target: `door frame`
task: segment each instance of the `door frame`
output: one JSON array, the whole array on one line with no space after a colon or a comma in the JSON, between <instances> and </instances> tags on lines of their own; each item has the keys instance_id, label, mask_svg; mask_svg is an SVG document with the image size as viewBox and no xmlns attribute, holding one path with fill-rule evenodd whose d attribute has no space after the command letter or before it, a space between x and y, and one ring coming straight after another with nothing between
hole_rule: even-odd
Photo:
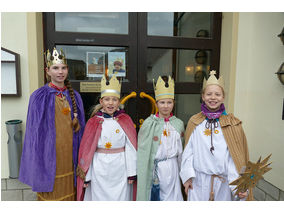
<instances>
[{"instance_id":1,"label":"door frame","mask_svg":"<svg viewBox=\"0 0 284 213\"><path fill-rule=\"evenodd\" d=\"M55 12L50 12L46 13L43 13L44 39L44 49L51 49L56 45L101 46L125 47L128 48L128 77L127 75L128 82L123 82L121 89L121 94L128 94L134 91L139 95L142 91L154 97L154 93L153 84L147 82L147 48L178 49L203 50L207 50L211 51L210 63L211 69L217 70L217 77L219 76L220 56L221 34L222 13L213 13L213 17L211 20L212 33L210 38L197 38L166 36L151 36L147 35L147 13L145 12L138 13L130 12L128 14L128 34L115 34L95 33L67 32L55 31ZM138 114L138 111L147 111L146 107L149 107L148 100L143 100L136 98L128 101L132 108L127 110L128 113L136 116L132 116L132 118L138 127L139 123L139 119L142 117ZM200 94L202 83L188 82L175 82L175 94ZM85 81L91 82L96 80L70 80L73 88L79 92L80 92L80 82ZM177 13L174 13L175 17L177 17Z\"/></svg>"}]
</instances>

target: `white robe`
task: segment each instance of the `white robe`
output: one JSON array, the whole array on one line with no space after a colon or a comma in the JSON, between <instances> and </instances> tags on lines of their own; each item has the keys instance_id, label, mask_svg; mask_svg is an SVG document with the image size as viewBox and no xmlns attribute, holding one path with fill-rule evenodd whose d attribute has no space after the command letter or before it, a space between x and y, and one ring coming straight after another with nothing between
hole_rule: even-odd
<instances>
[{"instance_id":1,"label":"white robe","mask_svg":"<svg viewBox=\"0 0 284 213\"><path fill-rule=\"evenodd\" d=\"M229 186L229 183L233 181L239 177L239 175L229 151L219 123L213 134L213 142L214 149L213 151L213 156L210 151L211 145L211 136L204 133L205 129L206 119L196 127L189 139L188 143L183 152L180 175L183 183L185 183L188 179L192 178L193 189L189 189L188 194L188 200L193 201L208 201L209 199L211 188L211 175L219 175L226 179L224 183L217 177L215 177L213 186L214 200L225 201L232 200L236 200L238 196L233 196L235 191L233 191L236 186Z\"/></svg>"},{"instance_id":2,"label":"white robe","mask_svg":"<svg viewBox=\"0 0 284 213\"><path fill-rule=\"evenodd\" d=\"M89 200L102 201L127 201L132 200L132 194L131 185L128 184L128 177L135 176L136 174L136 151L134 147L121 127L117 121L111 118L104 118L104 122L102 124L102 129L101 136L98 142L98 148L105 148L106 143L111 143L111 148L120 148L125 147L125 152L110 154L101 153L95 152L94 156L89 169L86 176L86 181L91 181L85 191L84 200L89 201Z\"/></svg>"},{"instance_id":3,"label":"white robe","mask_svg":"<svg viewBox=\"0 0 284 213\"><path fill-rule=\"evenodd\" d=\"M180 135L170 124L169 122L166 122L163 130L167 130L167 137L162 133L160 144L158 148L157 152L154 159L158 159L169 158L166 160L158 163L158 176L160 183L160 197L161 201L183 201L183 198L181 190L181 181L179 175L180 166L182 154L182 143Z\"/></svg>"}]
</instances>

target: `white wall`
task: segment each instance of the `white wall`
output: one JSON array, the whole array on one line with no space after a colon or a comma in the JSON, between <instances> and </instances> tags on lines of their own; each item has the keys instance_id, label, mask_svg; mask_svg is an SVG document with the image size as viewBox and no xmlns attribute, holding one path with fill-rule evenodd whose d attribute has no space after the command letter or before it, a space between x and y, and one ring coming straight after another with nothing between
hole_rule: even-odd
<instances>
[{"instance_id":1,"label":"white wall","mask_svg":"<svg viewBox=\"0 0 284 213\"><path fill-rule=\"evenodd\" d=\"M237 52L238 36L238 31L239 13L231 13L225 12L227 13L222 13L223 18L222 19L221 43L220 58L220 74L223 78L225 83L225 102L224 102L227 112L234 112L235 85L236 67Z\"/></svg>"},{"instance_id":2,"label":"white wall","mask_svg":"<svg viewBox=\"0 0 284 213\"><path fill-rule=\"evenodd\" d=\"M282 119L282 112L284 93L284 87L279 81L275 73L284 61L284 46L277 35L281 32L284 26L284 13L239 13L237 50L236 65L236 79L235 84L234 111L235 115L241 119L247 136L251 161L257 161L260 155L263 158L272 153L271 161L273 162L271 166L272 170L263 176L265 179L280 189L284 190L284 157L283 153L284 149L284 122Z\"/></svg>"},{"instance_id":3,"label":"white wall","mask_svg":"<svg viewBox=\"0 0 284 213\"><path fill-rule=\"evenodd\" d=\"M23 121L22 128L24 132L25 128L25 123L27 114L27 110L29 97L29 85L28 62L28 56L27 33L27 23L26 21L27 17L26 13L6 13L1 13L1 46L14 52L20 54L21 79L22 95L21 97L2 97L1 100L1 178L6 178L9 176L8 157L7 146L8 136L6 130L5 121L15 119L19 119Z\"/></svg>"}]
</instances>

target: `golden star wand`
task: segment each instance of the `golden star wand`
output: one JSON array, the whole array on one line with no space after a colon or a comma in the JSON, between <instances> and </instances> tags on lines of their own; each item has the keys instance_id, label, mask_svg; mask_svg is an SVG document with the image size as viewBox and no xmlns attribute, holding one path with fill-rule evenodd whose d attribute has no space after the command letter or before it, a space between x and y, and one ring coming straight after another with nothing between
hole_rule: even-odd
<instances>
[{"instance_id":1,"label":"golden star wand","mask_svg":"<svg viewBox=\"0 0 284 213\"><path fill-rule=\"evenodd\" d=\"M268 155L262 162L260 156L259 160L255 163L250 162L252 161L248 161L246 167L245 166L245 171L240 173L240 177L238 178L234 181L229 184L230 185L237 185L235 189L233 190L236 190L235 195L236 195L240 192L244 192L248 190L250 188L254 188L259 180L263 178L263 174L264 174L272 169L267 167L273 162L267 163L272 154Z\"/></svg>"}]
</instances>

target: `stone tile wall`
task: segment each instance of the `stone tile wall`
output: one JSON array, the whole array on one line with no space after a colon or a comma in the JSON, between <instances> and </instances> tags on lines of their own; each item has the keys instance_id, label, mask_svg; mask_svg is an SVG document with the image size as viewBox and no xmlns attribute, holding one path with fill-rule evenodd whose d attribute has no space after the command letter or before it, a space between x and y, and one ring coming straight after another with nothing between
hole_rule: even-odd
<instances>
[{"instance_id":1,"label":"stone tile wall","mask_svg":"<svg viewBox=\"0 0 284 213\"><path fill-rule=\"evenodd\" d=\"M254 196L255 200L260 201L284 201L284 191L276 187L270 183L263 179L261 179L258 183L256 187L254 189Z\"/></svg>"},{"instance_id":2,"label":"stone tile wall","mask_svg":"<svg viewBox=\"0 0 284 213\"><path fill-rule=\"evenodd\" d=\"M22 183L16 179L1 179L1 201L32 201L37 200L37 198L36 193L32 191L30 187Z\"/></svg>"}]
</instances>

